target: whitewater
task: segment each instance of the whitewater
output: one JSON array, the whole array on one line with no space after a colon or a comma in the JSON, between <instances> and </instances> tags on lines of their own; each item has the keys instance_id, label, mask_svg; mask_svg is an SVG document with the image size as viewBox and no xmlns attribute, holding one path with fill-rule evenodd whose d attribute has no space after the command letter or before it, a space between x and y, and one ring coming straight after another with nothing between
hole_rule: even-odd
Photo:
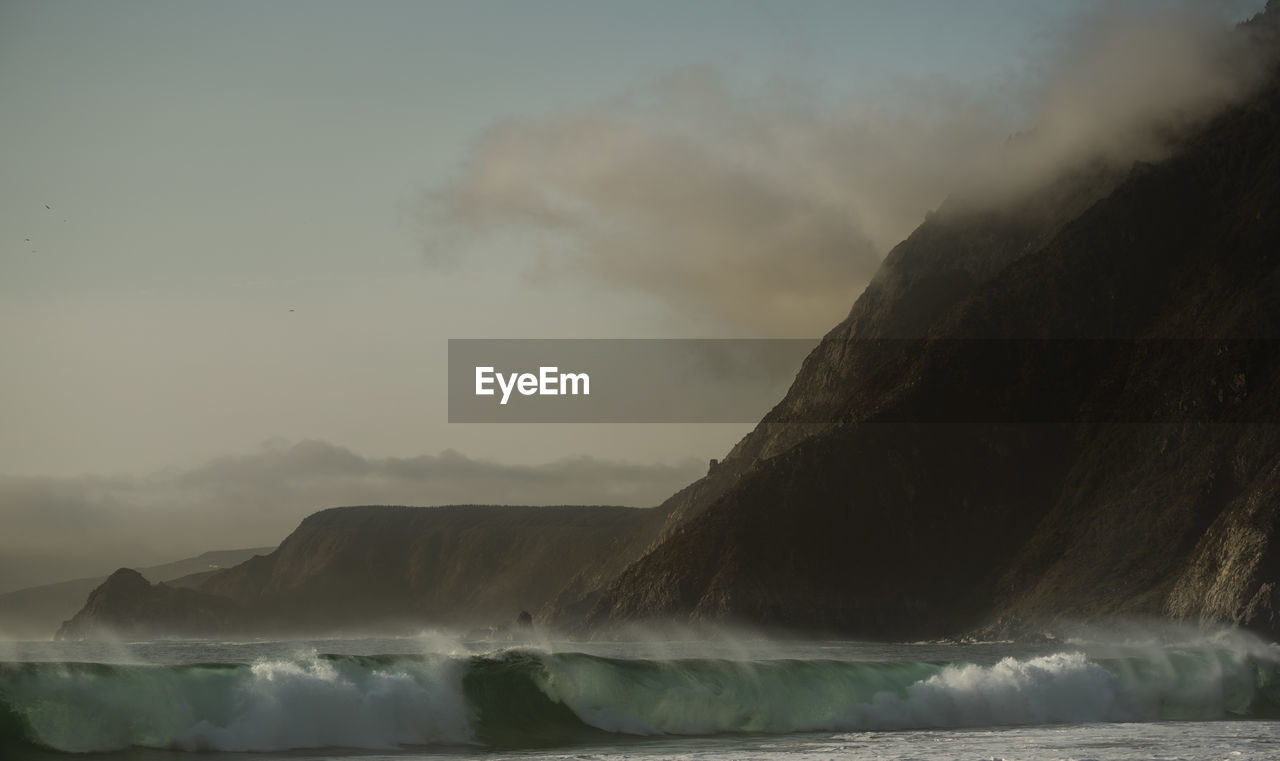
<instances>
[{"instance_id":1,"label":"whitewater","mask_svg":"<svg viewBox=\"0 0 1280 761\"><path fill-rule=\"evenodd\" d=\"M1280 648L1234 630L1209 635L1116 637L1040 643L876 644L845 642L783 642L747 637L688 640L655 638L608 642L485 642L430 633L415 637L304 641L92 643L11 643L0 645L0 758L66 758L85 753L104 759L192 758L192 752L236 752L235 758L682 758L715 759L793 756L797 758L1280 759Z\"/></svg>"}]
</instances>

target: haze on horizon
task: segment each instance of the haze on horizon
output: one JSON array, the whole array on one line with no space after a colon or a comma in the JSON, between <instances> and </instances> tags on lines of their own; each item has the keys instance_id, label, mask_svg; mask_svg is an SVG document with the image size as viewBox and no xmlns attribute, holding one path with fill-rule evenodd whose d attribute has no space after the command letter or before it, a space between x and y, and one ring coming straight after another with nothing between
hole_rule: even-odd
<instances>
[{"instance_id":1,"label":"haze on horizon","mask_svg":"<svg viewBox=\"0 0 1280 761\"><path fill-rule=\"evenodd\" d=\"M460 426L445 422L445 339L453 337L817 337L842 318L890 248L954 191L995 203L1085 156L1122 162L1160 156L1162 124L1197 120L1247 90L1249 74L1223 45L1228 28L1262 8L1251 2L1016 2L603 4L373 3L9 3L0 9L0 163L8 180L0 190L0 354L6 391L0 395L0 590L224 548L277 543L305 513L336 504L481 502L655 504L725 453L749 426Z\"/></svg>"}]
</instances>

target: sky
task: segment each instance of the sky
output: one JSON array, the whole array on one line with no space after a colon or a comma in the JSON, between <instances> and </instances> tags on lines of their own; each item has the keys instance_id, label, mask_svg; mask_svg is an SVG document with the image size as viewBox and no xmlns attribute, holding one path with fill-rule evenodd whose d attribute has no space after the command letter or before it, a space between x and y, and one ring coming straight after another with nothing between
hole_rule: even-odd
<instances>
[{"instance_id":1,"label":"sky","mask_svg":"<svg viewBox=\"0 0 1280 761\"><path fill-rule=\"evenodd\" d=\"M750 425L452 425L447 422L445 355L448 338L818 337L842 318L887 252L1009 135L1048 114L1072 113L1052 161L1118 122L1073 118L1116 109L1079 107L1103 78L1090 66L1136 46L1098 31L1097 19L1181 9L1200 28L1247 19L1258 2L1117 3L1004 0L880 2L187 2L5 0L0 6L0 400L0 519L25 527L16 517L67 504L70 517L131 510L184 527L186 514L227 510L241 530L216 533L207 540L249 546L277 541L302 515L340 500L432 504L449 501L656 503L726 453ZM1106 93L1123 113L1147 118L1133 92L1184 92L1198 104L1224 98L1222 82L1167 67L1154 74L1123 62L1136 87ZM216 493L173 497L172 489L229 462L273 463L289 472L251 495ZM323 490L332 451L369 464L377 483ZM15 568L35 563L36 549L6 566L0 549L0 590L18 585ZM193 540L149 551L147 563L206 549ZM1189 38L1175 25L1151 44L1185 52ZM440 466L409 477L386 464L423 458ZM299 462L313 463L315 480L298 487ZM521 487L534 472L558 486ZM125 542L112 555L140 554ZM107 560L83 555L85 570Z\"/></svg>"}]
</instances>

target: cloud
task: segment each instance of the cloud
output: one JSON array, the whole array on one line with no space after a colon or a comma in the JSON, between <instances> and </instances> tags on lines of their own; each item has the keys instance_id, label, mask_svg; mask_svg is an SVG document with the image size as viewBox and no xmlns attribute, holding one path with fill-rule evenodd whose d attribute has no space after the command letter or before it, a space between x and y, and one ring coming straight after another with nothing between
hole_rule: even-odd
<instances>
[{"instance_id":1,"label":"cloud","mask_svg":"<svg viewBox=\"0 0 1280 761\"><path fill-rule=\"evenodd\" d=\"M687 67L635 92L585 110L501 122L480 136L457 179L429 194L422 223L431 260L451 264L489 235L531 255L524 268L533 280L570 277L651 294L682 315L762 336L820 335L842 317L888 251L949 195L982 203L999 203L1083 160L1157 160L1183 130L1246 92L1257 74L1218 4L1107 4L1081 20L1024 76L987 92L941 78L900 82L877 98L838 103L803 85L743 93L711 67Z\"/></svg>"},{"instance_id":2,"label":"cloud","mask_svg":"<svg viewBox=\"0 0 1280 761\"><path fill-rule=\"evenodd\" d=\"M653 506L704 473L706 463L642 464L577 457L536 465L513 465L469 457L452 450L409 458L369 458L320 440L289 444L276 441L251 454L216 459L196 468L137 477L0 477L0 522L6 527L0 541L0 593L41 583L109 572L120 565L139 566L164 562L210 550L272 545L283 539L305 515L332 506L371 504L439 505L444 504L599 504Z\"/></svg>"},{"instance_id":3,"label":"cloud","mask_svg":"<svg viewBox=\"0 0 1280 761\"><path fill-rule=\"evenodd\" d=\"M1133 2L1116 2L1083 17L1048 58L1043 83L1029 94L1025 131L979 164L975 176L964 178L958 190L987 195L997 201L1053 178L1059 171L1087 160L1101 160L1122 166L1134 161L1157 161L1167 156L1183 135L1225 107L1246 97L1263 80L1266 59L1251 37L1224 22L1225 3L1168 3L1156 9Z\"/></svg>"},{"instance_id":4,"label":"cloud","mask_svg":"<svg viewBox=\"0 0 1280 761\"><path fill-rule=\"evenodd\" d=\"M714 70L701 67L683 70L622 102L593 111L498 124L481 137L461 179L432 196L428 225L436 250L455 251L473 235L499 230L520 230L538 249L530 270L536 279L578 275L593 281L654 294L683 314L706 315L766 336L806 336L832 320L831 304L847 305L856 284L865 283L878 265L880 245L860 213L854 191L842 178L850 168L832 163L843 137L839 117L824 113L796 114L813 106L780 94L772 102L753 102L734 93Z\"/></svg>"}]
</instances>

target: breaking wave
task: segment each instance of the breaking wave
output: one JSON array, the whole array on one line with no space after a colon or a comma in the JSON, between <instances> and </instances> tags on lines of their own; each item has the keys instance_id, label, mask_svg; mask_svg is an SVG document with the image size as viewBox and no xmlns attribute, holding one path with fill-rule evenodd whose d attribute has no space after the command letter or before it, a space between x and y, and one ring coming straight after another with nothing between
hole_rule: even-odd
<instances>
[{"instance_id":1,"label":"breaking wave","mask_svg":"<svg viewBox=\"0 0 1280 761\"><path fill-rule=\"evenodd\" d=\"M1026 659L1007 658L993 665L823 660L626 659L520 649L475 656L364 656L324 655L241 664L220 663L174 666L79 663L0 663L0 747L22 745L72 752L105 751L134 747L232 751L335 747L382 749L406 746L476 744L500 747L554 746L622 735L696 735L945 728L1059 723L1230 718L1280 715L1280 661L1272 654L1206 648L1103 659L1067 652Z\"/></svg>"}]
</instances>

